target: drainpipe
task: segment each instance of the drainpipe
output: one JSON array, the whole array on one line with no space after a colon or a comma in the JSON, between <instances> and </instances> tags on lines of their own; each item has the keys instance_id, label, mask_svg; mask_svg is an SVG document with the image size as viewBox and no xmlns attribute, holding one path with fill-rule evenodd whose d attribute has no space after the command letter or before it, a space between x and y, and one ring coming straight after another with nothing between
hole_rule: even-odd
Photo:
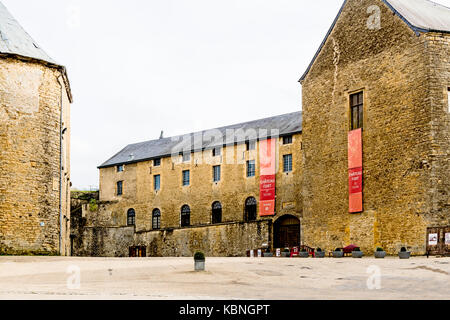
<instances>
[{"instance_id":1,"label":"drainpipe","mask_svg":"<svg viewBox=\"0 0 450 320\"><path fill-rule=\"evenodd\" d=\"M62 130L63 130L62 126L63 120L63 80L61 76L57 77L61 88L60 95L60 122L59 126L60 142L60 155L59 172L60 176L59 187L59 218L60 222L59 243L59 254L62 255L62 238L63 224L62 201L63 168L62 167L63 158L62 151L63 135Z\"/></svg>"}]
</instances>

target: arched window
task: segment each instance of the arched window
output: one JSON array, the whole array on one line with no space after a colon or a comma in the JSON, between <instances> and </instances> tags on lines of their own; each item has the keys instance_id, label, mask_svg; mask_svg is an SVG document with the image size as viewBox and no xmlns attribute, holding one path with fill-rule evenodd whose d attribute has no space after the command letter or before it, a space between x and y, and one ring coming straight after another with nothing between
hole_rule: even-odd
<instances>
[{"instance_id":1,"label":"arched window","mask_svg":"<svg viewBox=\"0 0 450 320\"><path fill-rule=\"evenodd\" d=\"M251 197L247 199L245 203L245 208L244 221L248 222L249 221L255 221L257 218L257 202L255 198L253 197Z\"/></svg>"},{"instance_id":2,"label":"arched window","mask_svg":"<svg viewBox=\"0 0 450 320\"><path fill-rule=\"evenodd\" d=\"M135 210L133 209L129 209L127 213L127 225L130 226L134 226L135 224Z\"/></svg>"},{"instance_id":3,"label":"arched window","mask_svg":"<svg viewBox=\"0 0 450 320\"><path fill-rule=\"evenodd\" d=\"M212 224L222 223L222 206L220 202L214 202L212 206Z\"/></svg>"},{"instance_id":4,"label":"arched window","mask_svg":"<svg viewBox=\"0 0 450 320\"><path fill-rule=\"evenodd\" d=\"M157 230L161 228L161 213L159 209L154 209L152 215L152 228L153 230Z\"/></svg>"},{"instance_id":5,"label":"arched window","mask_svg":"<svg viewBox=\"0 0 450 320\"><path fill-rule=\"evenodd\" d=\"M190 208L188 205L184 205L181 210L181 227L185 227L190 226L190 212L191 214Z\"/></svg>"}]
</instances>

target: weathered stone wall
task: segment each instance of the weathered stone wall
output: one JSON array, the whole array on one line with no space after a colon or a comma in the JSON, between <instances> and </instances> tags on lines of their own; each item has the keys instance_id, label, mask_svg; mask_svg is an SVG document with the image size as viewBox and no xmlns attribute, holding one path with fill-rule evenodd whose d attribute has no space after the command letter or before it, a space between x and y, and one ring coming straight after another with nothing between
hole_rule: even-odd
<instances>
[{"instance_id":1,"label":"weathered stone wall","mask_svg":"<svg viewBox=\"0 0 450 320\"><path fill-rule=\"evenodd\" d=\"M195 252L200 250L210 257L219 256L245 256L247 250L261 248L268 243L271 226L271 220L248 223L227 223L210 226L200 226L180 229L180 228L158 231L150 231L135 233L134 227L88 227L83 229L81 236L74 244L74 255L83 256L128 257L130 247L137 246L147 246L147 256L152 257L186 257L193 256Z\"/></svg>"},{"instance_id":2,"label":"weathered stone wall","mask_svg":"<svg viewBox=\"0 0 450 320\"><path fill-rule=\"evenodd\" d=\"M425 35L418 36L380 0L349 0L346 5L336 25L306 78L302 81L303 91L303 119L304 169L303 181L304 217L302 227L304 244L312 246L320 246L329 250L355 243L368 253L380 246L393 255L403 246L410 248L414 254L424 254L426 245L426 228L437 221L435 213L442 214L441 223L448 222L448 203L446 209L443 204L448 201L448 117L442 112L443 90L448 83L448 41L441 38L434 44L442 47L430 54L429 47L433 45ZM347 135L350 128L350 93L364 91L363 161L364 165L364 212L360 214L348 214L348 204ZM375 4L381 8L381 29L367 29L368 7Z\"/></svg>"},{"instance_id":3,"label":"weathered stone wall","mask_svg":"<svg viewBox=\"0 0 450 320\"><path fill-rule=\"evenodd\" d=\"M48 253L59 253L60 209L60 190L62 191L63 233L61 254L67 254L70 247L69 237L70 197L69 193L70 175L69 151L70 143L68 138L70 134L69 100L65 86L59 82L61 71L55 68L47 67L39 63L25 62L13 58L1 57L0 62L0 251L11 253L27 253L31 252ZM67 128L63 159L66 166L60 171L60 129L61 105L63 105L63 120ZM62 189L59 185L62 171Z\"/></svg>"}]
</instances>

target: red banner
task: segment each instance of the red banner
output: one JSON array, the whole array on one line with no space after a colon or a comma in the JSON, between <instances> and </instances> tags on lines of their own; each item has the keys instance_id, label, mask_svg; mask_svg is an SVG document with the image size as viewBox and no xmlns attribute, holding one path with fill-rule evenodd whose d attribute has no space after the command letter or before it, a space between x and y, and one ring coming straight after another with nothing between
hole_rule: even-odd
<instances>
[{"instance_id":1,"label":"red banner","mask_svg":"<svg viewBox=\"0 0 450 320\"><path fill-rule=\"evenodd\" d=\"M349 213L358 213L363 212L363 170L362 147L362 129L358 129L349 132L348 137L348 158L349 180Z\"/></svg>"},{"instance_id":2,"label":"red banner","mask_svg":"<svg viewBox=\"0 0 450 320\"><path fill-rule=\"evenodd\" d=\"M260 216L273 216L275 213L275 206L276 184L276 139L268 139L260 142Z\"/></svg>"}]
</instances>

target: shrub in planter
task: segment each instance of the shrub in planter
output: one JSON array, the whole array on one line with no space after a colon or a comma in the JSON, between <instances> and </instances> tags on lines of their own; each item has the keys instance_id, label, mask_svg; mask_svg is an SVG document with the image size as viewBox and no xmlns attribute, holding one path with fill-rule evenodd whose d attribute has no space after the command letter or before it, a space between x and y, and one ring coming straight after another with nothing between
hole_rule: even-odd
<instances>
[{"instance_id":1,"label":"shrub in planter","mask_svg":"<svg viewBox=\"0 0 450 320\"><path fill-rule=\"evenodd\" d=\"M342 249L340 248L336 248L334 252L333 250L333 257L336 258L342 258L344 255L344 253Z\"/></svg>"},{"instance_id":2,"label":"shrub in planter","mask_svg":"<svg viewBox=\"0 0 450 320\"><path fill-rule=\"evenodd\" d=\"M281 254L282 257L290 257L290 250L286 248L286 250L285 248Z\"/></svg>"},{"instance_id":3,"label":"shrub in planter","mask_svg":"<svg viewBox=\"0 0 450 320\"><path fill-rule=\"evenodd\" d=\"M383 248L378 247L375 252L374 254L376 259L381 259L385 258L386 254L386 253L383 249Z\"/></svg>"},{"instance_id":4,"label":"shrub in planter","mask_svg":"<svg viewBox=\"0 0 450 320\"><path fill-rule=\"evenodd\" d=\"M402 259L409 259L411 255L411 252L407 251L408 250L404 247L402 247L400 252L399 253L399 258Z\"/></svg>"},{"instance_id":5,"label":"shrub in planter","mask_svg":"<svg viewBox=\"0 0 450 320\"><path fill-rule=\"evenodd\" d=\"M358 246L357 248L353 249L352 253L352 257L355 258L362 258L364 254L360 249Z\"/></svg>"},{"instance_id":6,"label":"shrub in planter","mask_svg":"<svg viewBox=\"0 0 450 320\"><path fill-rule=\"evenodd\" d=\"M299 257L303 258L307 258L309 257L309 253L306 249L302 248L304 249L301 249L299 253Z\"/></svg>"},{"instance_id":7,"label":"shrub in planter","mask_svg":"<svg viewBox=\"0 0 450 320\"><path fill-rule=\"evenodd\" d=\"M317 248L315 252L315 258L324 258L326 253L326 252L321 249L322 248Z\"/></svg>"},{"instance_id":8,"label":"shrub in planter","mask_svg":"<svg viewBox=\"0 0 450 320\"><path fill-rule=\"evenodd\" d=\"M195 271L204 271L205 269L205 256L203 252L197 252L194 254L195 266Z\"/></svg>"},{"instance_id":9,"label":"shrub in planter","mask_svg":"<svg viewBox=\"0 0 450 320\"><path fill-rule=\"evenodd\" d=\"M263 257L273 257L273 253L269 252L271 251L267 249L263 254Z\"/></svg>"}]
</instances>

